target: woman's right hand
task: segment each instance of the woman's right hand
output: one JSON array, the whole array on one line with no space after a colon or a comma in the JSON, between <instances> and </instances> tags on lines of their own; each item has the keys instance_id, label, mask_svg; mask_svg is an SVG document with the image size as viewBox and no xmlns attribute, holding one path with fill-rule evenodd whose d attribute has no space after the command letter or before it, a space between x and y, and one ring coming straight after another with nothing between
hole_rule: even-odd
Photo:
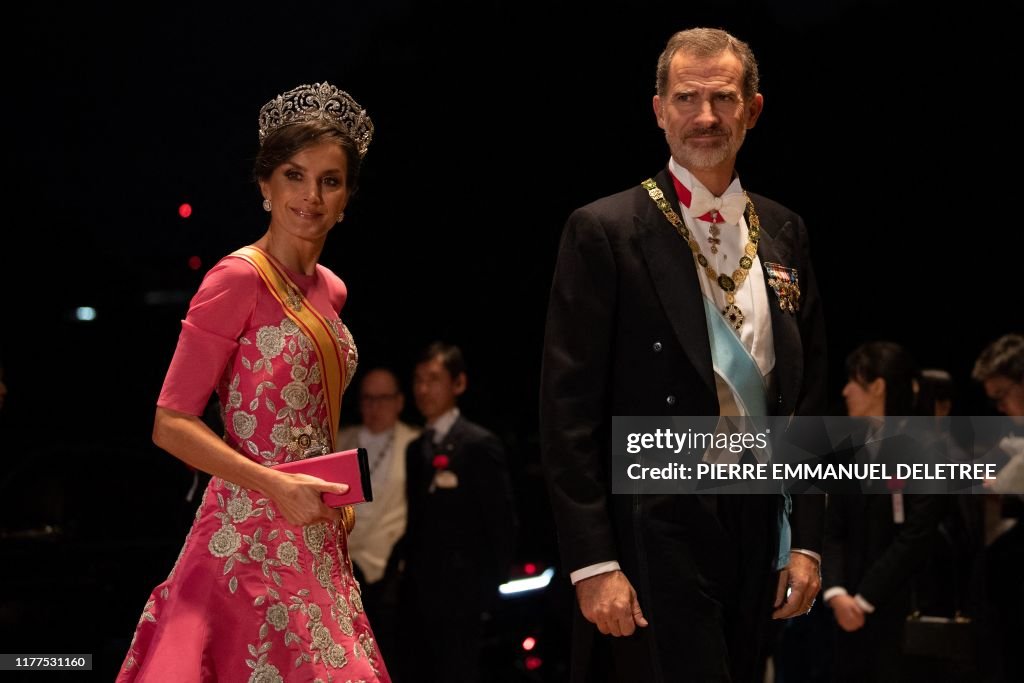
<instances>
[{"instance_id":1,"label":"woman's right hand","mask_svg":"<svg viewBox=\"0 0 1024 683\"><path fill-rule=\"evenodd\" d=\"M290 524L301 526L326 521L337 524L341 518L341 511L327 506L320 497L323 492L342 494L350 490L347 484L328 482L319 478L304 474L296 474L280 472L276 476L273 484L264 492L274 503L279 513L283 515Z\"/></svg>"}]
</instances>

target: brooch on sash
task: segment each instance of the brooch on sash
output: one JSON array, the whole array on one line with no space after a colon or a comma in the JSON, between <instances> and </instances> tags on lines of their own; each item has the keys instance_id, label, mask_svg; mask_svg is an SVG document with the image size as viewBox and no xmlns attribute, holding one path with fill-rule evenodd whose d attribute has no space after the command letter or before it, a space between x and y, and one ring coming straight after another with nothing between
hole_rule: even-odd
<instances>
[{"instance_id":1,"label":"brooch on sash","mask_svg":"<svg viewBox=\"0 0 1024 683\"><path fill-rule=\"evenodd\" d=\"M296 312L300 312L302 309L303 296L301 292L289 284L287 287L287 295L286 300L289 306Z\"/></svg>"},{"instance_id":2,"label":"brooch on sash","mask_svg":"<svg viewBox=\"0 0 1024 683\"><path fill-rule=\"evenodd\" d=\"M765 262L764 267L768 276L768 283L776 294L780 308L783 312L794 313L799 310L800 291L799 286L798 273L795 268L789 268L777 263Z\"/></svg>"},{"instance_id":3,"label":"brooch on sash","mask_svg":"<svg viewBox=\"0 0 1024 683\"><path fill-rule=\"evenodd\" d=\"M291 439L286 448L291 457L288 459L304 459L329 453L328 440L322 430L305 424L302 428L290 427Z\"/></svg>"}]
</instances>

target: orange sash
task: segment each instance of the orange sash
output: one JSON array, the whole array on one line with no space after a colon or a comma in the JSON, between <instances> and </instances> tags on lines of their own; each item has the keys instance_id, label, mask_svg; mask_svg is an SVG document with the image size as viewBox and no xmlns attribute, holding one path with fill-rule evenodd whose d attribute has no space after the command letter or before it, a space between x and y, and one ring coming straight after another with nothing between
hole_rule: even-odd
<instances>
[{"instance_id":1,"label":"orange sash","mask_svg":"<svg viewBox=\"0 0 1024 683\"><path fill-rule=\"evenodd\" d=\"M305 298L302 292L289 277L287 273L265 251L253 246L245 246L231 254L246 261L252 265L287 315L311 341L320 366L324 399L327 405L331 450L333 452L340 418L341 398L346 382L347 367L333 327ZM351 505L343 508L343 519L349 532L354 525L355 514Z\"/></svg>"}]
</instances>

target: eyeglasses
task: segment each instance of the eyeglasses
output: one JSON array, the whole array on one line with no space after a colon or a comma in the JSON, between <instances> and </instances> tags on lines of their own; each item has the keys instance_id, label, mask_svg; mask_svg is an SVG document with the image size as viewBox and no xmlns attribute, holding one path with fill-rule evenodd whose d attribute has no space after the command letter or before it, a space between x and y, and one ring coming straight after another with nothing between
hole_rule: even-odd
<instances>
[{"instance_id":1,"label":"eyeglasses","mask_svg":"<svg viewBox=\"0 0 1024 683\"><path fill-rule=\"evenodd\" d=\"M394 400L398 398L399 394L395 393L390 394L364 394L360 395L360 401L367 403L376 403Z\"/></svg>"}]
</instances>

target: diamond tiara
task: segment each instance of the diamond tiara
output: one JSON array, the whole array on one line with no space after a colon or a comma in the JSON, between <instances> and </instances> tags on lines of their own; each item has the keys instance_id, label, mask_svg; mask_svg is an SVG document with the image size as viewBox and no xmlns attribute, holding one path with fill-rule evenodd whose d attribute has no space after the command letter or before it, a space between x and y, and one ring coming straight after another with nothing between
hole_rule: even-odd
<instances>
[{"instance_id":1,"label":"diamond tiara","mask_svg":"<svg viewBox=\"0 0 1024 683\"><path fill-rule=\"evenodd\" d=\"M360 158L364 157L374 134L374 126L367 112L347 93L324 81L310 85L301 85L277 96L262 107L259 114L259 138L261 145L271 132L281 127L296 123L320 119L334 120L355 141Z\"/></svg>"}]
</instances>

